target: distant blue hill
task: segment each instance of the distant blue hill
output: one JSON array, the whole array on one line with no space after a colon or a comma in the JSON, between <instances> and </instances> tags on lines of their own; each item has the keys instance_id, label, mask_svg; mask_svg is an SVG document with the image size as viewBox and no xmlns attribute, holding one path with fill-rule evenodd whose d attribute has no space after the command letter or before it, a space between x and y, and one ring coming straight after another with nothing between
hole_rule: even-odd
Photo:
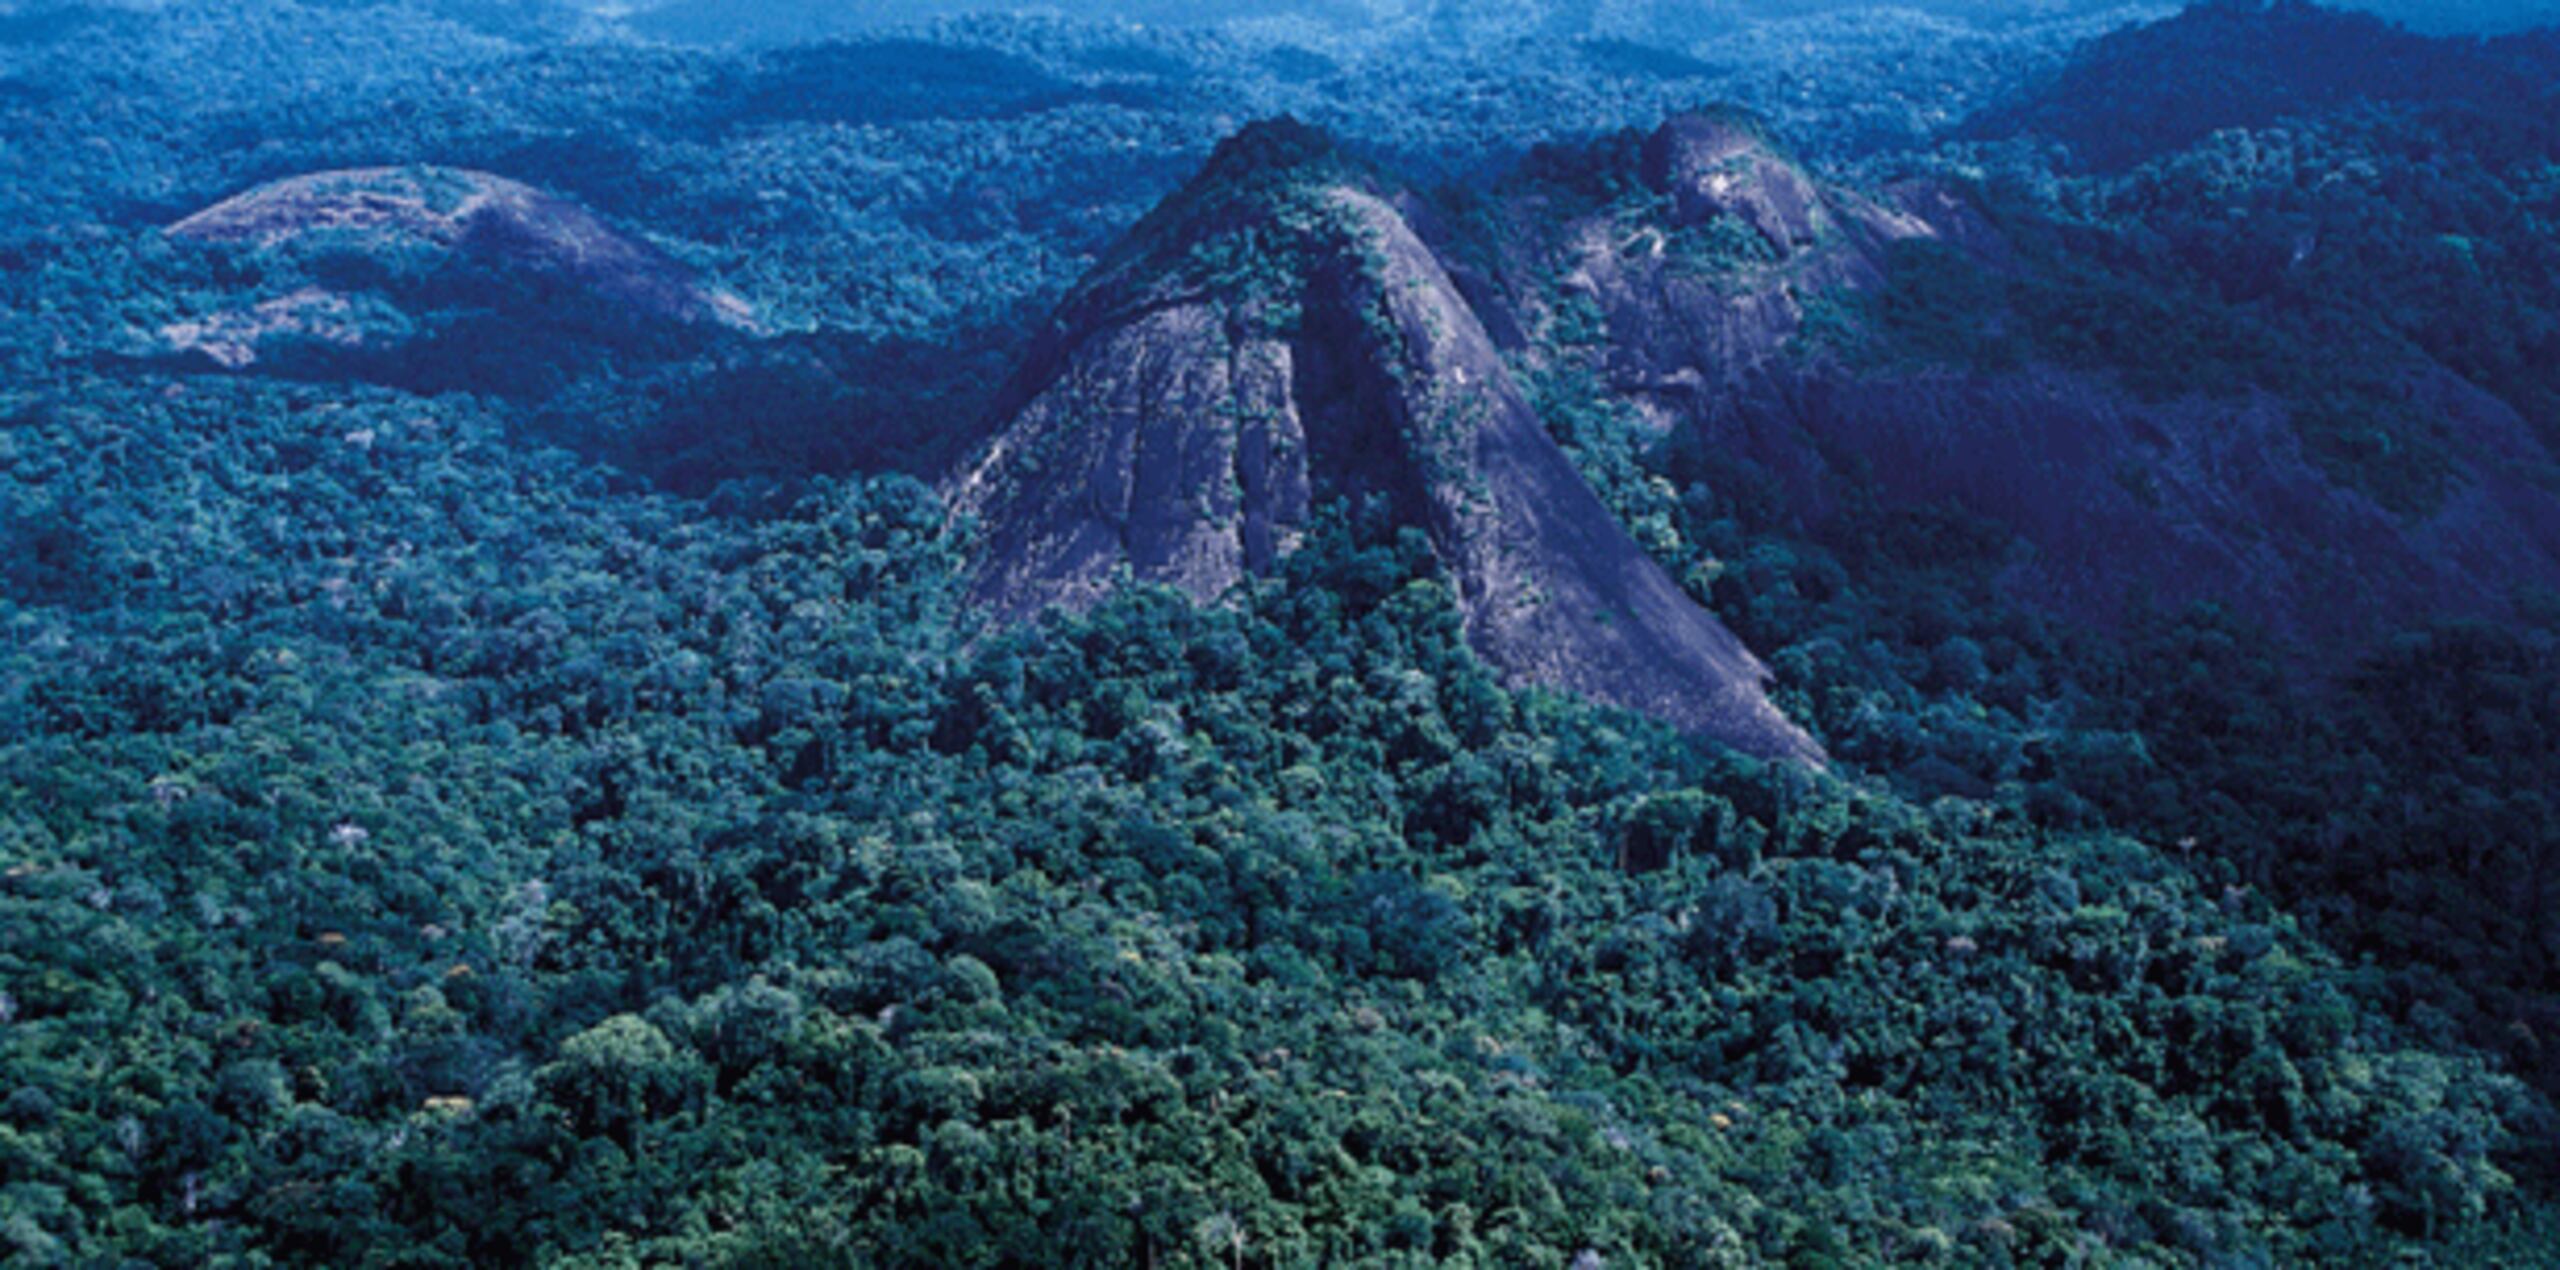
<instances>
[{"instance_id":1,"label":"distant blue hill","mask_svg":"<svg viewBox=\"0 0 2560 1270\"><path fill-rule=\"evenodd\" d=\"M578 8L628 13L627 24L642 35L683 43L724 44L794 43L977 13L1043 14L1166 25L1204 25L1297 18L1318 26L1354 31L1408 23L1470 28L1513 27L1548 35L1597 35L1676 45L1749 23L1889 8L1995 26L2145 9L2161 12L2176 6L2128 4L2123 0L1756 0L1664 0L1603 6L1592 0L1215 0L1110 0L1104 3L1006 3L1001 0L673 0L633 3L561 0ZM2504 33L2560 23L2560 0L2343 0L2339 7L2368 11L2426 33ZM456 0L485 7L488 0Z\"/></svg>"}]
</instances>

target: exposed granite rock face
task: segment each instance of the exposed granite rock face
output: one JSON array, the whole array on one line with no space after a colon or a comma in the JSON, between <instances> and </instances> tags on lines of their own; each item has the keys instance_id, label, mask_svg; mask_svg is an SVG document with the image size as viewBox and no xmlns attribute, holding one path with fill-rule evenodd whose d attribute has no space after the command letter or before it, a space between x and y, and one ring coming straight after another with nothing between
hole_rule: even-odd
<instances>
[{"instance_id":1,"label":"exposed granite rock face","mask_svg":"<svg viewBox=\"0 0 2560 1270\"><path fill-rule=\"evenodd\" d=\"M199 353L226 370L242 370L258 362L260 346L272 340L292 338L345 349L363 348L368 338L367 324L356 314L356 306L344 295L314 287L305 287L245 308L224 310L199 319L167 324L159 333L175 351Z\"/></svg>"},{"instance_id":2,"label":"exposed granite rock face","mask_svg":"<svg viewBox=\"0 0 2560 1270\"><path fill-rule=\"evenodd\" d=\"M1804 171L1773 148L1757 121L1737 111L1719 110L1683 114L1662 125L1647 141L1643 151L1645 181L1670 195L1678 220L1694 225L1720 216L1734 216L1753 228L1781 258L1816 243L1832 219L1824 198Z\"/></svg>"},{"instance_id":3,"label":"exposed granite rock face","mask_svg":"<svg viewBox=\"0 0 2560 1270\"><path fill-rule=\"evenodd\" d=\"M1599 220L1566 227L1563 288L1596 300L1607 320L1607 358L1620 380L1677 382L1720 392L1738 387L1749 373L1777 358L1802 326L1809 298L1879 286L1884 279L1882 251L1892 241L1938 235L1932 223L1906 209L1819 185L1769 141L1757 123L1731 110L1678 116L1655 131L1643 146L1644 179L1672 201L1675 229L1731 218L1749 226L1770 248L1765 258L1702 270L1656 242L1652 251L1627 251L1620 227Z\"/></svg>"},{"instance_id":4,"label":"exposed granite rock face","mask_svg":"<svg viewBox=\"0 0 2560 1270\"><path fill-rule=\"evenodd\" d=\"M491 173L438 166L340 170L306 175L265 184L189 216L168 228L173 237L272 244L321 233L338 232L484 254L525 269L558 276L661 319L750 327L753 318L743 300L705 287L691 270L665 254L614 229L582 206Z\"/></svg>"},{"instance_id":5,"label":"exposed granite rock face","mask_svg":"<svg viewBox=\"0 0 2560 1270\"><path fill-rule=\"evenodd\" d=\"M975 521L984 535L971 598L1007 619L1095 601L1122 575L1177 586L1206 602L1290 549L1316 498L1347 493L1383 494L1402 517L1425 528L1448 572L1472 643L1508 675L1629 707L1765 757L1817 762L1820 751L1765 698L1766 669L1629 538L1544 431L1460 290L1394 207L1324 159L1322 142L1287 125L1264 125L1239 137L1075 294L1006 396L1005 423L991 447L950 482L955 515Z\"/></svg>"},{"instance_id":6,"label":"exposed granite rock face","mask_svg":"<svg viewBox=\"0 0 2560 1270\"><path fill-rule=\"evenodd\" d=\"M708 287L686 265L610 227L586 208L490 173L436 166L339 170L288 178L252 189L187 217L167 228L172 238L273 247L308 243L363 253L417 252L575 288L627 317L676 325L754 330L753 314L737 296ZM349 348L397 341L394 332L367 332L345 296L314 290L173 325L160 333L179 350L200 352L229 369L255 363L260 342L291 336Z\"/></svg>"},{"instance_id":7,"label":"exposed granite rock face","mask_svg":"<svg viewBox=\"0 0 2560 1270\"><path fill-rule=\"evenodd\" d=\"M952 485L955 511L978 519L985 537L970 591L974 600L1007 619L1026 618L1051 605L1082 609L1107 594L1121 565L1139 579L1173 585L1205 603L1287 548L1309 505L1306 440L1293 395L1292 348L1280 340L1236 337L1219 305L1202 302L1147 311L1088 337L1052 381L1027 400L985 453Z\"/></svg>"},{"instance_id":8,"label":"exposed granite rock face","mask_svg":"<svg viewBox=\"0 0 2560 1270\"><path fill-rule=\"evenodd\" d=\"M1624 203L1555 216L1552 187L1531 187L1505 238L1473 249L1463 289L1415 231L1411 210L1325 158L1321 142L1285 128L1243 133L1078 289L1005 396L997 441L950 482L954 506L986 533L972 595L1001 617L1090 603L1123 576L1172 584L1207 602L1289 550L1314 501L1340 493L1381 494L1432 538L1479 651L1511 675L1642 710L1763 755L1812 756L1813 746L1766 703L1762 667L1636 547L1573 470L1525 401L1502 352L1536 367L1583 357L1643 418L1775 483L1785 516L1816 536L1845 509L1959 507L2015 535L2000 580L2017 601L2099 626L2211 600L2305 641L2307 669L2357 649L2411 615L2502 614L2522 586L2560 587L2560 473L2525 419L2449 371L2412 361L2400 390L2459 439L2444 498L2419 516L2382 507L2316 462L2281 401L2261 394L2148 400L2099 373L2030 364L1996 372L1832 357L1803 339L1822 308L1883 288L1903 240L1941 243L1994 272L2021 265L1999 226L1956 189L1921 181L1867 196L1818 183L1743 116L1712 111L1672 120L1644 143L1637 161L1668 215L1637 224ZM1565 305L1598 314L1598 340L1566 349L1545 337Z\"/></svg>"}]
</instances>

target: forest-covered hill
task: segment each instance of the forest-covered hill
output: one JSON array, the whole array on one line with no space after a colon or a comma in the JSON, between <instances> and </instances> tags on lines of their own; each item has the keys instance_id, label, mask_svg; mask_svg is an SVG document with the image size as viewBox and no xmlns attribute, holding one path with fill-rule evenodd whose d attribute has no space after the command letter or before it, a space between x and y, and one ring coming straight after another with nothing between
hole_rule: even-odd
<instances>
[{"instance_id":1,"label":"forest-covered hill","mask_svg":"<svg viewBox=\"0 0 2560 1270\"><path fill-rule=\"evenodd\" d=\"M2546 36L2444 42L2301 6L2221 3L2116 35L2085 14L2011 23L1835 8L1775 23L1523 33L1424 23L1394 36L981 17L752 49L657 43L532 4L182 0L164 5L16 5L0 21L0 1047L0 1260L15 1264L2548 1264L2560 1242L2560 870L2559 564L2560 170ZM1431 403L1505 383L1503 447L1417 447L1424 499L1336 453L1212 595L1100 579L1074 610L1001 622L988 567L1013 502L971 500L970 471L1039 483L996 439L1065 436L1083 477L1153 471L1146 446L1079 448L1095 401L1181 400L1126 434L1213 438L1269 426L1157 388L1198 368L1117 331L1136 295L1304 367L1274 399L1371 458ZM1763 762L1590 699L1487 641L1476 546L1557 507L1464 465L1556 451L1614 519L1556 517L1753 654L1823 760ZM1146 503L1176 535L1229 529L1209 489ZM1356 193L1357 223L1300 221L1308 190ZM2363 75L2286 71L2305 42Z\"/></svg>"}]
</instances>

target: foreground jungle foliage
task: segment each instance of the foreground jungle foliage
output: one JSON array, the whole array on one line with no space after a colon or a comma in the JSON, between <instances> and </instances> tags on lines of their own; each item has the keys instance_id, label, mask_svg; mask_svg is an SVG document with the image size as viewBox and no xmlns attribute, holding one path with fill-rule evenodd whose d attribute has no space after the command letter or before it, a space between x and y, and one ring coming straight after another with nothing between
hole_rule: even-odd
<instances>
[{"instance_id":1,"label":"foreground jungle foliage","mask_svg":"<svg viewBox=\"0 0 2560 1270\"><path fill-rule=\"evenodd\" d=\"M558 36L536 6L248 3L19 8L0 26L0 1026L0 1258L11 1264L1978 1264L2540 1263L2558 1246L2560 605L2517 624L2429 620L2324 677L2294 674L2282 642L2214 610L2067 628L1993 588L2005 545L1957 508L1854 516L1802 534L1750 473L1571 408L1553 423L1616 506L1778 671L1783 699L1839 759L1830 773L1761 767L1567 698L1504 689L1469 653L1427 551L1369 507L1341 507L1277 575L1211 611L1140 590L1083 617L990 633L955 606L967 548L925 481L977 440L984 395L1050 301L1243 116L1293 109L1428 179L1508 172L1530 142L1610 133L1716 97L1749 102L1836 171L1959 170L1992 212L2055 228L2036 267L1985 281L1912 260L1838 347L1872 358L2097 360L2170 393L2303 364L2330 334L2403 341L2475 375L2553 434L2560 141L2495 101L2335 104L2296 85L2090 141L2032 113L2083 23L1992 28L1851 14L1667 42L1319 41L1041 21L955 22L875 40L734 53ZM328 166L417 160L487 168L581 198L749 299L758 337L460 325L361 373L323 359L223 374L155 338L169 324L343 274L343 257L189 246L158 228L251 182ZM1993 348L1944 308L1949 285L2032 314L2050 281L2105 266L2108 331L2034 327ZM2384 410L2350 416L2331 456L2387 498L2426 499L2422 424ZM2311 279L2249 271L2307 225L2353 246ZM2283 354L2221 364L2233 329ZM2305 20L2228 5L2199 21ZM367 277L394 297L450 283Z\"/></svg>"}]
</instances>

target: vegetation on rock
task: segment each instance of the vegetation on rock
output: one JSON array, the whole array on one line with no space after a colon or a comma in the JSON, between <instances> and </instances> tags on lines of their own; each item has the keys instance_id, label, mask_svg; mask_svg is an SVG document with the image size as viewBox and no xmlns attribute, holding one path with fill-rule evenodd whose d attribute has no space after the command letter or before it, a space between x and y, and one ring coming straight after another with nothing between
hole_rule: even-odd
<instances>
[{"instance_id":1,"label":"vegetation on rock","mask_svg":"<svg viewBox=\"0 0 2560 1270\"><path fill-rule=\"evenodd\" d=\"M1964 28L1828 14L1795 62L1685 16L1678 47L1513 42L1506 26L1393 44L987 18L817 49L688 49L558 37L575 24L521 5L187 0L150 8L51 6L0 22L0 776L0 1262L52 1264L2041 1264L2544 1264L2557 1246L2560 605L2525 593L2472 620L2410 612L2382 643L2311 653L2233 607L2159 608L2088 624L2016 594L2017 532L1963 504L1899 502L1850 466L1807 508L1783 478L1646 411L1607 359L1610 313L1546 275L1541 226L1656 224L1671 205L1642 175L1644 133L1717 97L1752 103L1825 188L1926 177L2015 246L2004 260L1946 241L1887 248L1877 277L1801 298L1789 374L2055 370L2151 400L2275 398L2335 475L2407 518L2475 487L2400 372L2442 372L2556 444L2555 141L2535 99L2287 104L2159 127L2121 164L2073 169L2038 148L2086 130L2052 101L1998 113L1942 149L1911 146L2060 53L2060 27ZM1449 569L1383 499L1311 510L1302 543L1215 606L1146 586L998 632L963 607L969 556L929 478L983 442L989 402L1045 315L1245 117L1294 111L1343 138L1344 159L1266 125L1221 159L1284 175L1310 160L1412 174L1414 218L1584 477L1649 556L1763 656L1833 767L1768 766L1563 694L1509 687L1473 650ZM346 259L162 233L194 208L291 174L412 161L488 171L576 200L755 307L765 329L648 334L450 309L479 370L439 378L402 359L214 366L169 357L163 328L345 278ZM1707 220L1667 286L1724 302L1813 277ZM381 295L480 294L503 279L394 255L365 275ZM1182 277L1231 292L1289 261L1249 241ZM2288 31L2320 16L2223 5L2190 22ZM905 76L876 95L822 93L846 66ZM2547 42L2425 48L2424 58L2522 58ZM2179 28L2102 45L2097 77Z\"/></svg>"}]
</instances>

